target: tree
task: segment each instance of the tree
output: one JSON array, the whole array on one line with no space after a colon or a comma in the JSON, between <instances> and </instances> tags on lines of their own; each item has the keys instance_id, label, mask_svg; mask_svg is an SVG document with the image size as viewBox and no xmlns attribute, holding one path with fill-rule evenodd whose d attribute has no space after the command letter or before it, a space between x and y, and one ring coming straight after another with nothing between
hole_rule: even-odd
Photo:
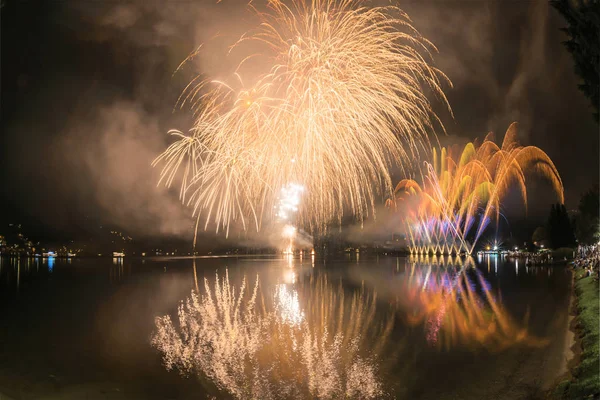
<instances>
[{"instance_id":1,"label":"tree","mask_svg":"<svg viewBox=\"0 0 600 400\"><path fill-rule=\"evenodd\" d=\"M576 228L577 238L580 244L591 245L599 240L600 210L600 194L599 185L595 185L582 196L578 207L579 215L578 213Z\"/></svg>"},{"instance_id":2,"label":"tree","mask_svg":"<svg viewBox=\"0 0 600 400\"><path fill-rule=\"evenodd\" d=\"M548 235L547 231L545 227L539 226L541 227L537 227L533 234L532 238L532 242L538 246L544 244L548 241Z\"/></svg>"},{"instance_id":3,"label":"tree","mask_svg":"<svg viewBox=\"0 0 600 400\"><path fill-rule=\"evenodd\" d=\"M555 249L563 247L572 247L576 245L576 241L575 237L569 216L565 207L563 204L558 203L552 205L548 222L548 231L551 247Z\"/></svg>"},{"instance_id":4,"label":"tree","mask_svg":"<svg viewBox=\"0 0 600 400\"><path fill-rule=\"evenodd\" d=\"M582 79L583 83L578 87L591 102L595 112L593 113L595 121L599 122L599 87L600 65L600 1L596 0L550 0L551 5L566 19L568 26L562 29L568 36L568 40L564 44L573 57L576 74Z\"/></svg>"}]
</instances>

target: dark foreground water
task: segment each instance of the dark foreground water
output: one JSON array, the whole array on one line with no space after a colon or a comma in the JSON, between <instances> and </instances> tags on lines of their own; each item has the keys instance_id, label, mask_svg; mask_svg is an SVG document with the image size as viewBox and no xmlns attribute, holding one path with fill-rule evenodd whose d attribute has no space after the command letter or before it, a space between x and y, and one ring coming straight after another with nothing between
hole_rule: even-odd
<instances>
[{"instance_id":1,"label":"dark foreground water","mask_svg":"<svg viewBox=\"0 0 600 400\"><path fill-rule=\"evenodd\" d=\"M243 398L304 398L505 399L535 398L557 378L564 363L571 277L566 267L527 267L522 263L495 257L481 259L368 257L353 254L339 259L299 258L151 258L47 260L35 259L0 259L0 399L180 399L225 398L234 395ZM177 307L197 288L206 297L195 299L177 315ZM245 290L239 295L245 277Z\"/></svg>"}]
</instances>

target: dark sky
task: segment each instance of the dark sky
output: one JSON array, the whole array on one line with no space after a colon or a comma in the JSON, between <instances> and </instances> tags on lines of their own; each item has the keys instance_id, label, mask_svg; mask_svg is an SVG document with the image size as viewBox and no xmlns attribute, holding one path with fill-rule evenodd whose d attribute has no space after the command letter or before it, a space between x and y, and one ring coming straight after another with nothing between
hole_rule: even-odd
<instances>
[{"instance_id":1,"label":"dark sky","mask_svg":"<svg viewBox=\"0 0 600 400\"><path fill-rule=\"evenodd\" d=\"M233 42L248 24L243 1L124 1L1 1L2 52L0 168L2 183L2 222L25 220L42 232L73 234L99 224L113 224L138 235L186 237L192 231L189 211L179 204L176 194L156 186L158 171L150 168L150 162L170 142L166 132L172 128L187 130L190 126L190 111L173 109L179 94L196 71L217 75L227 69L228 61L209 44ZM455 116L441 114L449 136L440 138L442 143L465 142L494 131L499 142L511 122L519 121L521 143L541 147L554 161L564 181L567 209L575 208L582 192L599 180L599 134L586 98L578 90L571 57L564 48L563 19L544 1L506 1L502 2L425 0L398 3L411 17L416 28L439 48L434 62L451 80L455 87L445 89ZM529 218L546 217L552 198L544 181L531 179ZM208 41L208 49L192 65L173 75L180 62L201 43Z\"/></svg>"}]
</instances>

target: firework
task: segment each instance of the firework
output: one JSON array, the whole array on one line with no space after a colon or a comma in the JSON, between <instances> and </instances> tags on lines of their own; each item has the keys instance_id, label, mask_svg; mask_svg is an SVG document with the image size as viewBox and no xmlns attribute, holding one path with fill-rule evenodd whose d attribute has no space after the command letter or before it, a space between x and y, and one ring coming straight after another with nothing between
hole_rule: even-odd
<instances>
[{"instance_id":1,"label":"firework","mask_svg":"<svg viewBox=\"0 0 600 400\"><path fill-rule=\"evenodd\" d=\"M421 185L411 179L404 179L396 186L394 200L388 201L388 205L396 209L401 208L405 214L404 220L411 253L437 253L441 254L464 253L471 254L483 232L492 221L498 221L501 214L501 202L511 185L515 184L519 188L523 202L527 207L527 193L525 179L525 173L536 172L549 179L560 201L563 202L563 188L561 179L556 168L546 153L534 146L521 147L516 140L517 124L513 123L507 131L501 148L493 142L491 133L478 148L472 143L467 144L457 158L452 156L452 152L443 147L439 154L434 150L433 164L426 163Z\"/></svg>"},{"instance_id":2,"label":"firework","mask_svg":"<svg viewBox=\"0 0 600 400\"><path fill-rule=\"evenodd\" d=\"M259 43L265 51L250 54L241 60L233 83L209 79L192 81L182 97L181 105L191 103L196 113L196 123L188 135L173 130L178 140L154 161L162 164L161 181L170 186L181 170L182 182L180 194L183 201L193 207L194 215L203 219L205 229L212 224L229 232L230 223L239 220L245 229L251 225L258 230L264 218L273 218L278 190L293 181L305 188L305 198L298 206L297 221L316 231L333 219L340 221L345 211L361 220L374 209L377 196L391 195L393 188L388 171L428 148L428 135L439 121L432 111L424 89L435 94L447 105L441 86L448 79L428 62L435 47L414 29L407 15L395 6L367 7L362 0L271 0L265 5L266 11L248 5L260 22L257 28L245 34L234 46L241 53ZM244 78L252 84L244 85L242 77L246 60L258 59L267 66L262 74Z\"/></svg>"},{"instance_id":3,"label":"firework","mask_svg":"<svg viewBox=\"0 0 600 400\"><path fill-rule=\"evenodd\" d=\"M304 190L303 186L295 184L289 184L281 189L281 196L279 200L279 204L278 211L276 215L278 222L285 224L282 230L282 236L287 243L283 254L292 255L294 251L294 240L297 234L297 228L293 224L301 199L301 195Z\"/></svg>"}]
</instances>

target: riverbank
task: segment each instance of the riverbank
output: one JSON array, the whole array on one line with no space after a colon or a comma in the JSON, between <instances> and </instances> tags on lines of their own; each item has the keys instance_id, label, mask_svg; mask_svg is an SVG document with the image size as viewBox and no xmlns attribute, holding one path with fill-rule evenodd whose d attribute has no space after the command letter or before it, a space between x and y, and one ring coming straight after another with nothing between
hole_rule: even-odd
<instances>
[{"instance_id":1,"label":"riverbank","mask_svg":"<svg viewBox=\"0 0 600 400\"><path fill-rule=\"evenodd\" d=\"M600 338L599 333L600 328L599 323L600 304L598 282L592 277L583 277L583 271L574 271L575 277L575 290L577 315L575 319L575 327L577 339L581 349L581 354L578 354L578 363L571 371L571 377L558 385L554 392L556 398L563 399L574 399L597 398L600 394L600 366L599 359L600 355L599 342Z\"/></svg>"}]
</instances>

